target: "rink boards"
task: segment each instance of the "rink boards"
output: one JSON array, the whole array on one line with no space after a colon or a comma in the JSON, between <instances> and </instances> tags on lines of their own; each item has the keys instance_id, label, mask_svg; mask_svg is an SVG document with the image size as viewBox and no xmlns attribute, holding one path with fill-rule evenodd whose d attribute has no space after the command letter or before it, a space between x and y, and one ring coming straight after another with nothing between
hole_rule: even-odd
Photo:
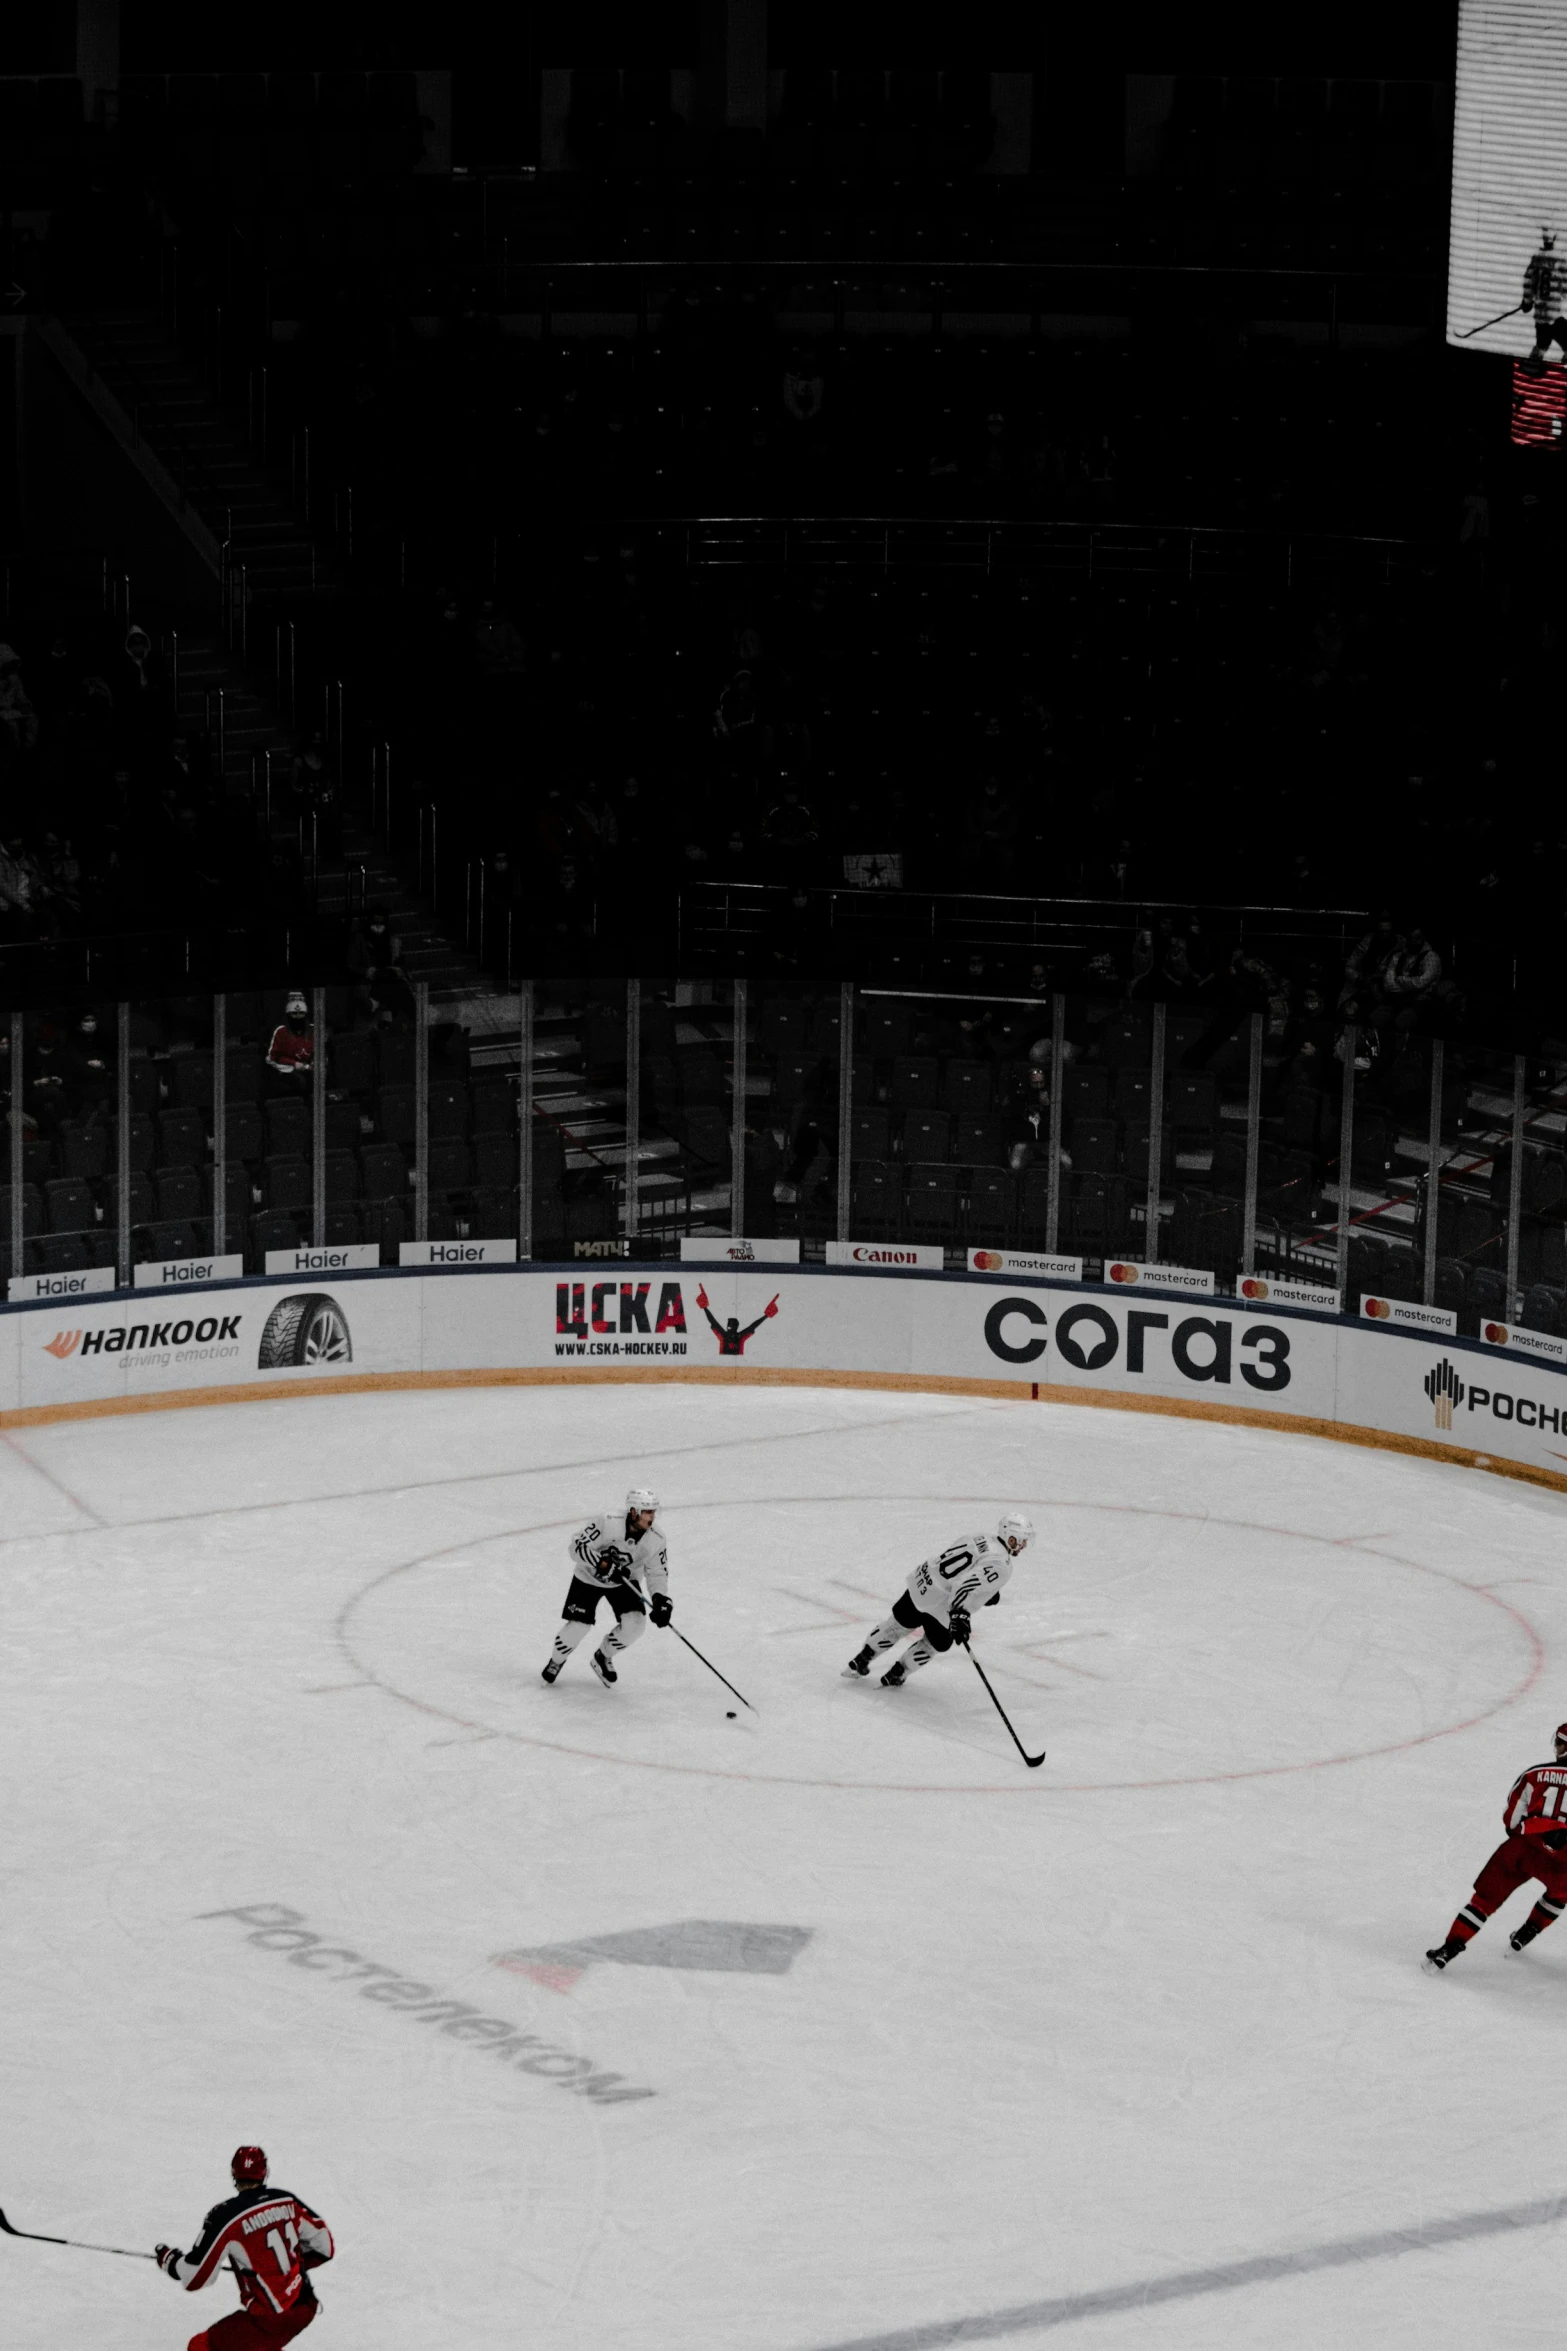
<instances>
[{"instance_id":1,"label":"rink boards","mask_svg":"<svg viewBox=\"0 0 1567 2351\"><path fill-rule=\"evenodd\" d=\"M1465 1462L1567 1489L1567 1371L1476 1342L1277 1308L1140 1290L975 1275L758 1266L608 1265L588 1267L512 1267L432 1272L332 1272L151 1293L39 1301L0 1310L0 1425L289 1393L301 1385L331 1389L639 1379L910 1386L1147 1410L1297 1429Z\"/></svg>"}]
</instances>

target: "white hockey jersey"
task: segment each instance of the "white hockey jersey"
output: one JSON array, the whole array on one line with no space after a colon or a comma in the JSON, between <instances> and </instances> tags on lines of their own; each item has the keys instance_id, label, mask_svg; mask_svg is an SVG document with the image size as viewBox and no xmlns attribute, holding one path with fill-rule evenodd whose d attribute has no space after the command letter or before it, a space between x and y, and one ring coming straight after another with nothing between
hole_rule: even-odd
<instances>
[{"instance_id":1,"label":"white hockey jersey","mask_svg":"<svg viewBox=\"0 0 1567 2351\"><path fill-rule=\"evenodd\" d=\"M627 1581L652 1593L668 1593L667 1548L656 1521L652 1528L640 1532L629 1526L629 1513L619 1504L589 1520L571 1540L570 1557L573 1574L603 1591Z\"/></svg>"},{"instance_id":2,"label":"white hockey jersey","mask_svg":"<svg viewBox=\"0 0 1567 2351\"><path fill-rule=\"evenodd\" d=\"M960 1539L914 1568L907 1581L909 1595L921 1613L946 1624L954 1608L971 1613L997 1596L1014 1571L1014 1558L996 1536L977 1533Z\"/></svg>"}]
</instances>

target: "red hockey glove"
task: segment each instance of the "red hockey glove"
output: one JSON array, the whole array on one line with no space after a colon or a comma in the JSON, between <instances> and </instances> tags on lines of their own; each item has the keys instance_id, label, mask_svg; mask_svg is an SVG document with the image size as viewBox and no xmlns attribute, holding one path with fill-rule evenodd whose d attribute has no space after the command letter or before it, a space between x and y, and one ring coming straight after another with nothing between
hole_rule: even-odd
<instances>
[{"instance_id":1,"label":"red hockey glove","mask_svg":"<svg viewBox=\"0 0 1567 2351\"><path fill-rule=\"evenodd\" d=\"M158 2268L171 2276L176 2275L175 2266L183 2257L181 2249L160 2243L155 2249L155 2258Z\"/></svg>"}]
</instances>

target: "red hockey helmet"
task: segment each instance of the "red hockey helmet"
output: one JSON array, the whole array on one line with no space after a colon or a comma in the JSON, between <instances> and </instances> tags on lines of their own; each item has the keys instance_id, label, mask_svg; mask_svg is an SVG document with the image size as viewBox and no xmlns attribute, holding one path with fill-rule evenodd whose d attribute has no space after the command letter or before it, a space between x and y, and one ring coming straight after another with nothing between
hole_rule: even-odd
<instances>
[{"instance_id":1,"label":"red hockey helmet","mask_svg":"<svg viewBox=\"0 0 1567 2351\"><path fill-rule=\"evenodd\" d=\"M243 2145L236 2149L231 2161L231 2172L236 2183L255 2184L265 2183L268 2166L267 2159L263 2149L256 2145Z\"/></svg>"},{"instance_id":2,"label":"red hockey helmet","mask_svg":"<svg viewBox=\"0 0 1567 2351\"><path fill-rule=\"evenodd\" d=\"M1555 1747L1558 1760L1562 1759L1567 1752L1567 1721L1557 1725L1554 1735Z\"/></svg>"}]
</instances>

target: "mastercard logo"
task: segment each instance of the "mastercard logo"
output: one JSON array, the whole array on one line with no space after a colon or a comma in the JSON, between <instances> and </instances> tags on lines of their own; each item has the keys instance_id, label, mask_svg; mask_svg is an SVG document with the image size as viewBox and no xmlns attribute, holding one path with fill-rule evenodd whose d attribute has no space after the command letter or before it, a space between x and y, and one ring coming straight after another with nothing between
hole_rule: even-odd
<instances>
[{"instance_id":1,"label":"mastercard logo","mask_svg":"<svg viewBox=\"0 0 1567 2351\"><path fill-rule=\"evenodd\" d=\"M995 1252L982 1250L975 1253L974 1266L976 1270L992 1271L1001 1269L1003 1262L1001 1255Z\"/></svg>"},{"instance_id":2,"label":"mastercard logo","mask_svg":"<svg viewBox=\"0 0 1567 2351\"><path fill-rule=\"evenodd\" d=\"M1389 1319L1391 1310L1388 1301L1376 1298L1368 1298L1365 1303L1365 1312L1368 1318L1379 1319Z\"/></svg>"},{"instance_id":3,"label":"mastercard logo","mask_svg":"<svg viewBox=\"0 0 1567 2351\"><path fill-rule=\"evenodd\" d=\"M1251 1299L1265 1299L1269 1294L1269 1286L1265 1281L1248 1278L1241 1283L1239 1295Z\"/></svg>"},{"instance_id":4,"label":"mastercard logo","mask_svg":"<svg viewBox=\"0 0 1567 2351\"><path fill-rule=\"evenodd\" d=\"M1138 1277L1137 1268L1121 1263L1114 1263L1108 1270L1109 1278L1112 1282L1126 1284L1136 1283Z\"/></svg>"},{"instance_id":5,"label":"mastercard logo","mask_svg":"<svg viewBox=\"0 0 1567 2351\"><path fill-rule=\"evenodd\" d=\"M1507 1327L1492 1323L1487 1323L1484 1330L1484 1336L1488 1343L1501 1345L1507 1343L1509 1335Z\"/></svg>"}]
</instances>

